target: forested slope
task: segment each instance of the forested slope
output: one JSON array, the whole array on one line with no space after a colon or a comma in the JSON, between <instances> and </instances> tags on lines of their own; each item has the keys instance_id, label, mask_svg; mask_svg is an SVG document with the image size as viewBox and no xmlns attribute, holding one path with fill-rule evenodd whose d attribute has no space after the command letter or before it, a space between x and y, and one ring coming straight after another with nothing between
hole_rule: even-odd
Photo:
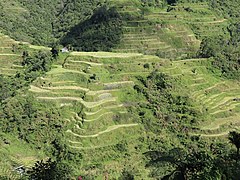
<instances>
[{"instance_id":1,"label":"forested slope","mask_svg":"<svg viewBox=\"0 0 240 180\"><path fill-rule=\"evenodd\" d=\"M49 46L54 45L57 40L68 32L71 27L77 24L85 19L92 14L93 9L95 9L97 5L97 1L87 1L83 0L79 1L67 0L69 1L59 0L32 1L22 0L13 0L9 1L1 0L0 5L2 10L1 13L1 28L5 33L18 40L25 41L35 44L47 45Z\"/></svg>"}]
</instances>

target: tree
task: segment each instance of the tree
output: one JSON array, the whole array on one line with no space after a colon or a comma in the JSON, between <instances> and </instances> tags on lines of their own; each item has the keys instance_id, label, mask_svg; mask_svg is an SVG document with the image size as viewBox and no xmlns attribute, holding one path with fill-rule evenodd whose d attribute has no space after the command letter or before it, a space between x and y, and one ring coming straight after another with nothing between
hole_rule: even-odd
<instances>
[{"instance_id":1,"label":"tree","mask_svg":"<svg viewBox=\"0 0 240 180\"><path fill-rule=\"evenodd\" d=\"M80 23L74 27L69 31L67 35L62 38L61 42L64 46L71 45L75 50L86 51L109 51L119 43L121 39L123 32L123 26L122 17L114 7L108 7L105 5L95 10L95 11L91 18L87 19L83 22Z\"/></svg>"},{"instance_id":2,"label":"tree","mask_svg":"<svg viewBox=\"0 0 240 180\"><path fill-rule=\"evenodd\" d=\"M28 172L30 179L39 180L65 180L70 179L70 177L71 169L65 164L61 162L53 161L52 161L50 157L45 163L43 160L39 161L36 162L34 167Z\"/></svg>"},{"instance_id":3,"label":"tree","mask_svg":"<svg viewBox=\"0 0 240 180\"><path fill-rule=\"evenodd\" d=\"M177 0L167 0L167 2L169 5L173 5L178 2L177 1Z\"/></svg>"},{"instance_id":4,"label":"tree","mask_svg":"<svg viewBox=\"0 0 240 180\"><path fill-rule=\"evenodd\" d=\"M134 180L135 179L133 174L131 174L133 173L128 170L124 168L120 177L119 180Z\"/></svg>"},{"instance_id":5,"label":"tree","mask_svg":"<svg viewBox=\"0 0 240 180\"><path fill-rule=\"evenodd\" d=\"M230 133L229 131L228 139L229 139L231 144L235 145L237 149L237 156L239 156L240 142L240 133L239 133L235 131L231 131Z\"/></svg>"},{"instance_id":6,"label":"tree","mask_svg":"<svg viewBox=\"0 0 240 180\"><path fill-rule=\"evenodd\" d=\"M154 166L157 168L163 167L160 165L166 163L171 163L173 168L173 170L168 174L161 178L164 180L169 179L187 180L185 179L209 179L209 177L213 177L211 178L216 179L217 175L214 174L215 171L214 166L213 159L207 152L199 151L186 153L183 149L178 148L174 148L168 152L164 153L156 151L148 152L146 154L150 159L148 166ZM157 177L158 179L159 175L157 174L152 174L153 177Z\"/></svg>"},{"instance_id":7,"label":"tree","mask_svg":"<svg viewBox=\"0 0 240 180\"><path fill-rule=\"evenodd\" d=\"M58 56L60 54L58 53L59 51L57 47L52 47L51 51L52 55L52 56L55 60Z\"/></svg>"},{"instance_id":8,"label":"tree","mask_svg":"<svg viewBox=\"0 0 240 180\"><path fill-rule=\"evenodd\" d=\"M24 74L25 72L25 80L29 82L31 82L36 79L36 78L42 74L43 74L51 69L51 65L53 61L53 59L51 53L47 51L40 51L38 52L32 56L28 56L22 60L22 65L25 66Z\"/></svg>"},{"instance_id":9,"label":"tree","mask_svg":"<svg viewBox=\"0 0 240 180\"><path fill-rule=\"evenodd\" d=\"M29 55L28 51L23 51L22 56L24 62Z\"/></svg>"}]
</instances>

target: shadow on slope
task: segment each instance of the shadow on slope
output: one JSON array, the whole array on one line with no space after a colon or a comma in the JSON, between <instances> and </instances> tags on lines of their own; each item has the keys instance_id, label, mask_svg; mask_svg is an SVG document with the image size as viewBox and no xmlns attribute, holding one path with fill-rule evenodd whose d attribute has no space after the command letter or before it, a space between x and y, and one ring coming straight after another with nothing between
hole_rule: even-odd
<instances>
[{"instance_id":1,"label":"shadow on slope","mask_svg":"<svg viewBox=\"0 0 240 180\"><path fill-rule=\"evenodd\" d=\"M72 28L66 36L62 38L61 43L65 46L73 46L74 50L83 51L110 51L115 45L119 43L122 35L122 22L121 18L119 14L114 7L110 8L106 6L101 6L103 7L98 8L90 18Z\"/></svg>"}]
</instances>

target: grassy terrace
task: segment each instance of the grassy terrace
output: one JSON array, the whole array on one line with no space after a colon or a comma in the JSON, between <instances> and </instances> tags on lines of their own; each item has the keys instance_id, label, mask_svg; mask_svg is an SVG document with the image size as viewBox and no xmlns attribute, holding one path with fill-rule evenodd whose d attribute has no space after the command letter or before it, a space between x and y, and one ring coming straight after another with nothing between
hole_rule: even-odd
<instances>
[{"instance_id":1,"label":"grassy terrace","mask_svg":"<svg viewBox=\"0 0 240 180\"><path fill-rule=\"evenodd\" d=\"M18 179L19 177L18 173L14 174L13 175L12 170L13 166L18 168L20 164L26 167L31 167L37 160L45 158L44 157L44 155L41 151L37 151L31 148L26 142L22 141L20 141L15 137L9 135L3 134L1 134L1 138L6 139L5 142L0 142L0 170L0 175L8 177L10 179Z\"/></svg>"},{"instance_id":2,"label":"grassy terrace","mask_svg":"<svg viewBox=\"0 0 240 180\"><path fill-rule=\"evenodd\" d=\"M226 135L228 131L238 128L239 122L240 108L240 104L239 100L240 96L240 89L239 82L231 81L219 78L207 69L207 64L212 60L202 59L196 59L194 60L188 60L178 61L171 63L171 67L162 67L163 71L170 75L181 79L181 80L185 86L190 88L191 96L195 101L198 105L200 109L208 114L208 119L202 120L199 121L198 131L192 134L198 134L203 136L216 137Z\"/></svg>"},{"instance_id":3,"label":"grassy terrace","mask_svg":"<svg viewBox=\"0 0 240 180\"><path fill-rule=\"evenodd\" d=\"M104 52L92 53L73 53L65 61L63 65L57 65L43 78L39 78L31 87L30 91L34 93L40 101L54 101L61 107L67 106L69 109L69 115L66 119L69 128L66 132L66 134L72 147L79 148L88 148L97 146L106 146L109 144L115 144L123 138L119 134L126 133L127 136L129 129L138 129L138 125L134 121L128 114L127 110L125 107L128 102L124 101L124 98L126 91L134 85L133 72L141 74L143 72L147 73L151 71L151 69L144 69L141 58L146 58L141 54L109 53ZM77 102L83 105L83 111L81 112L68 107ZM101 140L103 144L98 140L113 133L115 138L111 137L111 142L107 143ZM129 66L128 60L135 61L136 66ZM152 57L154 63L157 59L156 57Z\"/></svg>"},{"instance_id":4,"label":"grassy terrace","mask_svg":"<svg viewBox=\"0 0 240 180\"><path fill-rule=\"evenodd\" d=\"M18 70L22 69L21 62L22 61L21 54L14 50L17 49L17 45L18 43L7 36L0 33L0 61L1 65L0 70L0 74L10 75L14 75L17 71Z\"/></svg>"},{"instance_id":5,"label":"grassy terrace","mask_svg":"<svg viewBox=\"0 0 240 180\"><path fill-rule=\"evenodd\" d=\"M65 136L69 146L77 151L83 152L85 165L89 164L89 166L103 159L106 166L110 165L117 170L122 168L122 157L117 157L117 153L113 151L118 144L125 141L130 142L136 141L142 134L141 125L136 122L127 108L136 97L128 97L128 93L132 91L135 79L135 75L144 73L147 75L154 67L146 68L143 67L146 62L157 64L164 61L154 56L145 56L141 54L98 52L91 52L87 53L83 52L74 52L66 59L62 65L55 65L51 71L46 74L46 76L38 79L31 85L30 92L34 94L38 100L46 103L51 102L55 103L60 108L65 109L66 114L65 116L66 128ZM133 146L131 151L136 151ZM105 151L99 151L102 147Z\"/></svg>"},{"instance_id":6,"label":"grassy terrace","mask_svg":"<svg viewBox=\"0 0 240 180\"><path fill-rule=\"evenodd\" d=\"M198 130L193 131L192 134L198 134L204 136L218 136L227 130L237 127L240 110L240 103L238 98L240 98L239 83L232 81L222 79L213 74L207 67L212 59L193 59L177 61L172 61L161 59L157 57L138 54L127 53L87 52L73 52L65 61L62 65L57 65L43 78L39 78L31 87L30 91L35 94L38 99L42 101L50 101L55 102L60 108L69 108L69 113L66 117L66 122L68 122L66 134L70 146L77 149L85 149L110 146L126 138L125 136L131 139L127 134L137 132L140 127L131 117L126 108L130 102L134 102L136 97L127 97L127 93L132 90L136 75L147 75L155 69L159 69L163 72L181 81L187 88L191 88L191 96L196 102L196 104L200 109L208 114L208 119L203 119L199 120ZM146 63L150 64L148 68L144 67ZM78 108L74 107L78 103ZM144 100L140 98L139 101Z\"/></svg>"}]
</instances>

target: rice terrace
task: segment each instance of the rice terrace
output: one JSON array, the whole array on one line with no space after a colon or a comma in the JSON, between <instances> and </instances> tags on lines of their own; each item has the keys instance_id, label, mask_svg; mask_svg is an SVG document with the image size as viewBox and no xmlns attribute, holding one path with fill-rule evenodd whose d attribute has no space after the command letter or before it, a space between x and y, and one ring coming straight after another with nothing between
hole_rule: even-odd
<instances>
[{"instance_id":1,"label":"rice terrace","mask_svg":"<svg viewBox=\"0 0 240 180\"><path fill-rule=\"evenodd\" d=\"M69 0L46 0L40 1L18 0L0 0L0 155L0 179L27 180L65 180L69 179L88 180L152 180L156 179L169 180L188 180L192 179L221 180L238 180L240 175L240 35L239 0Z\"/></svg>"}]
</instances>

